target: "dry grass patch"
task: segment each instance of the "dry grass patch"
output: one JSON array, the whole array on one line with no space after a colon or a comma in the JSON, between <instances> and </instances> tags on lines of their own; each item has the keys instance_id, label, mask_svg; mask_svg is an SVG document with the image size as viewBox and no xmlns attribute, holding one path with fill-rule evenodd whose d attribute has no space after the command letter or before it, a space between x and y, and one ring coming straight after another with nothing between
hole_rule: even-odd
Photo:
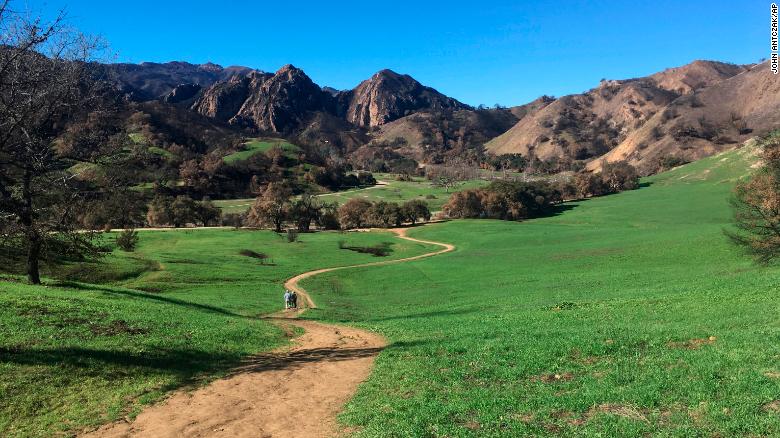
<instances>
[{"instance_id":1,"label":"dry grass patch","mask_svg":"<svg viewBox=\"0 0 780 438\"><path fill-rule=\"evenodd\" d=\"M765 412L770 412L775 413L780 412L780 400L773 400L773 401L766 403L762 406L762 410Z\"/></svg>"},{"instance_id":2,"label":"dry grass patch","mask_svg":"<svg viewBox=\"0 0 780 438\"><path fill-rule=\"evenodd\" d=\"M709 345L713 344L718 338L714 336L710 336L707 338L696 338L685 341L677 342L673 341L666 344L671 348L694 350L701 348L702 346Z\"/></svg>"},{"instance_id":3,"label":"dry grass patch","mask_svg":"<svg viewBox=\"0 0 780 438\"><path fill-rule=\"evenodd\" d=\"M566 372L562 373L558 373L544 374L530 377L530 381L534 382L553 383L561 382L570 381L574 379L574 374L570 372Z\"/></svg>"}]
</instances>

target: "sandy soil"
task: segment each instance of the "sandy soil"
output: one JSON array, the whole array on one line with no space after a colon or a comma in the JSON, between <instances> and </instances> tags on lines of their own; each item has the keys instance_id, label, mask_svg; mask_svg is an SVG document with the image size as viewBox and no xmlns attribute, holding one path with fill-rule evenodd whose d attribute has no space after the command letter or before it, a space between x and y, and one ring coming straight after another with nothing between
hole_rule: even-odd
<instances>
[{"instance_id":1,"label":"sandy soil","mask_svg":"<svg viewBox=\"0 0 780 438\"><path fill-rule=\"evenodd\" d=\"M442 246L441 250L409 258L306 272L288 280L284 287L298 291L301 309L279 312L267 317L286 330L292 331L292 325L305 329L305 334L295 339L293 346L250 357L229 376L194 391L177 391L165 400L146 409L132 422L123 421L109 424L82 436L93 437L318 437L332 436L339 433L336 417L344 405L354 394L359 384L369 376L375 357L387 343L381 336L364 330L297 319L298 315L307 309L316 307L310 296L297 284L300 280L325 272L344 269L404 262L432 256L454 250L452 245L415 239L406 236L407 229L394 229L399 238Z\"/></svg>"}]
</instances>

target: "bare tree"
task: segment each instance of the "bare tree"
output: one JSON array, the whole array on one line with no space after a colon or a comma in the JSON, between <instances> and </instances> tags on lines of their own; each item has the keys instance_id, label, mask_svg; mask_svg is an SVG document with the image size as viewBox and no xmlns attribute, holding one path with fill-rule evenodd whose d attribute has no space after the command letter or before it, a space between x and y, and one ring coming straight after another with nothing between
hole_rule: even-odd
<instances>
[{"instance_id":1,"label":"bare tree","mask_svg":"<svg viewBox=\"0 0 780 438\"><path fill-rule=\"evenodd\" d=\"M98 80L98 70L90 63L102 48L99 40L87 37L66 27L63 12L50 22L14 11L8 0L0 2L0 217L1 235L26 253L26 268L28 280L35 285L40 283L39 262L43 257L65 253L82 255L91 249L89 234L78 232L77 212L81 203L89 194L77 177L66 170L73 162L94 162L98 156L106 156L106 148L118 148L117 141L109 141L116 123L110 123L108 88L103 81Z\"/></svg>"}]
</instances>

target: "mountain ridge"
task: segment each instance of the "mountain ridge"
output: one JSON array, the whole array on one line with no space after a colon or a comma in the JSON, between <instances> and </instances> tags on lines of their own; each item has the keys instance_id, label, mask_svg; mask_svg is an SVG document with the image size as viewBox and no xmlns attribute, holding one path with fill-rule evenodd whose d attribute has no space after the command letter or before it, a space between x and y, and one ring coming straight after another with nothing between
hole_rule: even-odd
<instances>
[{"instance_id":1,"label":"mountain ridge","mask_svg":"<svg viewBox=\"0 0 780 438\"><path fill-rule=\"evenodd\" d=\"M666 125L668 121L654 121L657 117L669 118L680 111L701 114L695 108L700 96L710 96L708 89L754 69L755 65L746 66L706 60L697 60L682 66L669 68L643 77L615 80L603 80L595 87L582 93L553 98L546 96L512 108L474 108L421 83L409 75L386 69L380 70L351 89L340 90L316 84L302 69L289 64L272 73L240 66L223 67L214 63L197 64L175 61L166 63L110 64L105 68L114 73L118 86L129 100L158 100L182 107L241 129L315 142L348 139L348 152L363 141L366 146L388 147L421 163L444 161L464 154L475 160L482 154L521 154L531 159L583 162L589 169L597 170L599 161L626 159L651 174L662 155L691 160L722 150L723 137L691 141L676 146L662 136L648 138L646 124ZM753 117L749 107L735 111L744 123L756 119L756 133L764 132L774 120L765 109L755 109L760 116ZM662 126L656 129L676 129L673 139L681 139L680 130L689 129L692 138L702 137L693 131L706 128L692 122L686 127ZM728 107L729 102L708 97L712 104ZM752 94L747 87L737 88L744 94ZM764 107L775 108L776 104L764 102ZM725 123L720 115L716 123ZM679 105L691 100L693 105Z\"/></svg>"}]
</instances>

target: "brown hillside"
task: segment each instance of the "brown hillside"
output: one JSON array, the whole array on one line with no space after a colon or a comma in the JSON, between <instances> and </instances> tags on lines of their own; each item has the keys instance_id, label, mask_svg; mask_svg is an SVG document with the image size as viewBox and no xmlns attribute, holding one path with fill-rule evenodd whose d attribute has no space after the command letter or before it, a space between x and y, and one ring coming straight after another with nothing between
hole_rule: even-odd
<instances>
[{"instance_id":1,"label":"brown hillside","mask_svg":"<svg viewBox=\"0 0 780 438\"><path fill-rule=\"evenodd\" d=\"M552 98L543 96L527 104L507 109L502 108L479 110L438 111L422 111L382 125L379 131L374 133L373 142L391 145L397 152L421 162L437 161L449 155L461 153L466 149L477 149L491 139L505 132L526 115L535 113L552 102Z\"/></svg>"},{"instance_id":2,"label":"brown hillside","mask_svg":"<svg viewBox=\"0 0 780 438\"><path fill-rule=\"evenodd\" d=\"M624 80L602 81L599 86L585 93L562 97L529 117L525 117L509 130L486 144L488 150L498 154L519 153L544 159L556 157L566 157L579 160L591 160L601 156L616 147L674 100L686 92L719 83L727 78L744 71L743 67L708 61L697 61L685 66L658 73L649 77Z\"/></svg>"},{"instance_id":3,"label":"brown hillside","mask_svg":"<svg viewBox=\"0 0 780 438\"><path fill-rule=\"evenodd\" d=\"M749 68L739 65L712 61L708 61L698 60L681 67L670 68L648 77L654 81L658 87L681 94L688 94L696 90L708 87L745 71Z\"/></svg>"},{"instance_id":4,"label":"brown hillside","mask_svg":"<svg viewBox=\"0 0 780 438\"><path fill-rule=\"evenodd\" d=\"M489 109L483 110L435 111L422 111L382 125L380 130L375 133L373 142L389 144L398 152L405 156L411 157L420 162L437 162L447 157L478 149L490 139L504 132L516 123L517 119L508 109Z\"/></svg>"},{"instance_id":5,"label":"brown hillside","mask_svg":"<svg viewBox=\"0 0 780 438\"><path fill-rule=\"evenodd\" d=\"M604 81L598 87L583 94L566 96L553 102L541 110L521 120L509 130L486 144L488 150L498 154L515 153L546 159L565 156L574 159L587 159L602 155L614 147L630 132L640 126L661 108L671 102L678 95L657 87L648 80L628 80L624 81Z\"/></svg>"},{"instance_id":6,"label":"brown hillside","mask_svg":"<svg viewBox=\"0 0 780 438\"><path fill-rule=\"evenodd\" d=\"M659 160L663 157L678 157L688 161L698 159L736 146L752 136L761 135L780 126L780 81L769 69L768 63L763 63L721 82L691 94L678 98L639 129L624 139L619 146L603 157L606 161L626 160L639 167L645 174L657 170ZM600 160L588 164L589 169L599 169Z\"/></svg>"}]
</instances>

